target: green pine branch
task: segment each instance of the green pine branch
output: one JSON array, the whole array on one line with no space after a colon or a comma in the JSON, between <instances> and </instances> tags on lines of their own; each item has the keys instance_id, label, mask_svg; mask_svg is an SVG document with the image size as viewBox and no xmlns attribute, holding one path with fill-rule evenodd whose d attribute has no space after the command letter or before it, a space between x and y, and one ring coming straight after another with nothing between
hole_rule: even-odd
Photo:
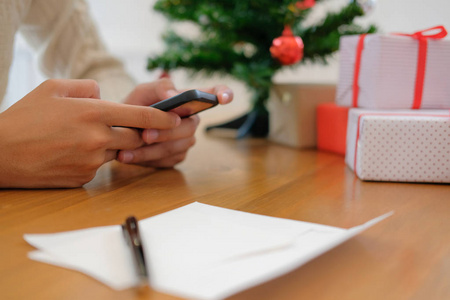
<instances>
[{"instance_id":1,"label":"green pine branch","mask_svg":"<svg viewBox=\"0 0 450 300\"><path fill-rule=\"evenodd\" d=\"M160 68L167 70L182 68L190 71L195 74L227 74L245 83L253 93L254 97L253 102L255 107L263 107L268 97L273 77L278 70L285 67L271 57L269 49L274 39L280 36L285 25L291 25L295 34L300 36L305 43L303 63L307 61L326 63L328 57L339 49L339 42L340 36L349 34L372 33L377 29L373 26L365 28L355 25L354 19L363 15L361 7L352 2L336 13L328 13L325 19L318 24L310 27L303 27L302 22L311 9L299 10L294 5L299 1L285 0L239 0L235 1L203 0L158 0L153 8L158 11L174 22L190 22L199 27L201 35L195 39L190 39L180 36L173 31L168 30L163 37L167 49L161 54L150 57L147 66L149 70Z\"/></svg>"}]
</instances>

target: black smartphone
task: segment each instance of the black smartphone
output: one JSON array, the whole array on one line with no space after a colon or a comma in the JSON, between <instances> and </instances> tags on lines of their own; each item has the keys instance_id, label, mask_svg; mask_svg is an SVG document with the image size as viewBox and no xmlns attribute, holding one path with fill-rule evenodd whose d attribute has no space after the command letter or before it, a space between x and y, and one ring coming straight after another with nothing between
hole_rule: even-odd
<instances>
[{"instance_id":1,"label":"black smartphone","mask_svg":"<svg viewBox=\"0 0 450 300\"><path fill-rule=\"evenodd\" d=\"M180 94L162 101L156 103L150 106L164 111L172 111L178 114L180 117L185 118L215 106L218 104L218 99L215 95L197 90L189 90Z\"/></svg>"}]
</instances>

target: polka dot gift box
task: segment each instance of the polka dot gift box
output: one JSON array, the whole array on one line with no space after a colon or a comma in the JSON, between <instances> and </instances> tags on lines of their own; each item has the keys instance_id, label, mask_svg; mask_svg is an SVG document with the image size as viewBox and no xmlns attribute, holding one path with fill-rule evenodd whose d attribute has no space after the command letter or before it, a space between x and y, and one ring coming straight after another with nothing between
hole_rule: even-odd
<instances>
[{"instance_id":1,"label":"polka dot gift box","mask_svg":"<svg viewBox=\"0 0 450 300\"><path fill-rule=\"evenodd\" d=\"M346 163L356 174L360 179L372 181L423 182L450 183L450 110L369 110L352 108L349 112L347 131L346 158Z\"/></svg>"}]
</instances>

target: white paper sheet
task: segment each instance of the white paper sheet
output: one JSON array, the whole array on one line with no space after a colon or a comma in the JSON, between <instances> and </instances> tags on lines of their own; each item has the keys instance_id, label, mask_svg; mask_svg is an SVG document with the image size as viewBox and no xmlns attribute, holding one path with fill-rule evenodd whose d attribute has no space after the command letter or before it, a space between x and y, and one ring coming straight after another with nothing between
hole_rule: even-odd
<instances>
[{"instance_id":1,"label":"white paper sheet","mask_svg":"<svg viewBox=\"0 0 450 300\"><path fill-rule=\"evenodd\" d=\"M291 271L343 242L392 214L388 213L359 226L348 229L344 229L317 224L258 215L212 206L196 202L180 208L143 220L139 222L146 257L149 267L151 287L161 292L191 299L221 299ZM118 225L51 234L25 234L24 239L39 250L28 253L31 259L80 271L91 276L114 289L119 290L132 287L138 283L131 255L122 233L121 227Z\"/></svg>"}]
</instances>

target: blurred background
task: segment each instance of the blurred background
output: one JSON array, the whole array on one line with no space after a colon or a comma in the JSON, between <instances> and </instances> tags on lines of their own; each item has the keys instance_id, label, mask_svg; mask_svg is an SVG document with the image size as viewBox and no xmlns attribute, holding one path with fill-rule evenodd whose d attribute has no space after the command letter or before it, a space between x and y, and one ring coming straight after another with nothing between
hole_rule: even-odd
<instances>
[{"instance_id":1,"label":"blurred background","mask_svg":"<svg viewBox=\"0 0 450 300\"><path fill-rule=\"evenodd\" d=\"M125 63L127 69L137 82L153 81L159 77L160 71L147 72L146 67L147 58L150 54L161 53L164 49L164 45L161 40L161 33L168 27L168 22L163 16L152 9L155 0L135 0L131 1L119 0L87 0L101 36L110 51ZM378 27L380 33L397 32L409 33L438 25L443 25L450 29L450 0L366 0L374 6L369 13L358 21L362 24L375 23ZM19 36L16 40L14 57L7 94L2 105L2 110L21 98L45 79L37 70L35 56L29 49L25 41ZM183 71L176 71L170 74L178 89L185 89L209 86L221 83L229 85L235 91L235 101L231 104L218 110L209 110L205 115L220 121L247 111L249 106L249 93L243 84L230 78L193 78ZM336 83L338 78L338 53L327 65L301 65L295 68L284 70L276 75L275 83ZM336 10L345 5L349 0L325 0L315 6L310 16L309 22L318 22L329 11ZM178 32L190 34L195 31L195 27L190 27L183 24L182 28L175 27Z\"/></svg>"}]
</instances>

